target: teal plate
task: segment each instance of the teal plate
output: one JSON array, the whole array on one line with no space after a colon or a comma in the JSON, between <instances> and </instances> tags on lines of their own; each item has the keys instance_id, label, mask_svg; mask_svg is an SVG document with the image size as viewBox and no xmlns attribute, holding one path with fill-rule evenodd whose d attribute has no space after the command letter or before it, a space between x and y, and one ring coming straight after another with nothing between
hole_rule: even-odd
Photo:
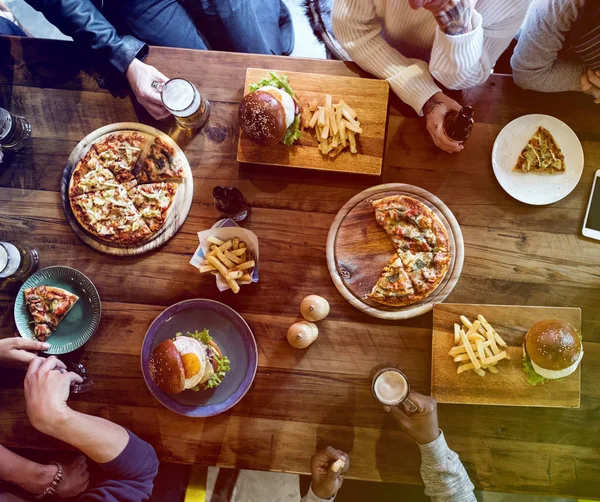
<instances>
[{"instance_id":1,"label":"teal plate","mask_svg":"<svg viewBox=\"0 0 600 502\"><path fill-rule=\"evenodd\" d=\"M77 349L87 342L94 334L99 325L101 314L101 304L99 295L94 285L84 274L73 268L62 266L53 266L39 270L26 280L19 292L15 301L14 316L17 328L21 336L28 339L36 340L30 323L31 317L25 302L24 289L41 285L59 287L77 295L79 299L59 325L55 332L46 340L51 346L45 353L50 354L63 354L71 352Z\"/></svg>"}]
</instances>

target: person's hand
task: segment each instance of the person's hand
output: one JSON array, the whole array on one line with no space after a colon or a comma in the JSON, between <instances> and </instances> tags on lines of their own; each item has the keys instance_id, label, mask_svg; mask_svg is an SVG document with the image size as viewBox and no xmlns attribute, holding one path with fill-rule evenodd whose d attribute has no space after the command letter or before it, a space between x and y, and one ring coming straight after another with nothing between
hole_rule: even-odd
<instances>
[{"instance_id":1,"label":"person's hand","mask_svg":"<svg viewBox=\"0 0 600 502\"><path fill-rule=\"evenodd\" d=\"M329 446L325 449L319 450L311 459L312 487L314 494L323 499L328 499L336 495L343 483L345 473L350 469L350 458L348 454ZM339 473L331 470L331 466L341 458L344 462L344 466Z\"/></svg>"},{"instance_id":2,"label":"person's hand","mask_svg":"<svg viewBox=\"0 0 600 502\"><path fill-rule=\"evenodd\" d=\"M600 71L595 71L591 69L586 69L588 70L584 71L581 77L581 86L583 92L592 96L596 104L600 104Z\"/></svg>"},{"instance_id":3,"label":"person's hand","mask_svg":"<svg viewBox=\"0 0 600 502\"><path fill-rule=\"evenodd\" d=\"M30 421L35 428L42 432L52 435L53 428L64 423L68 414L69 409L66 402L69 396L71 382L82 383L83 379L75 373L66 371L65 364L52 355L46 359L37 357L30 363L24 384L26 411Z\"/></svg>"},{"instance_id":4,"label":"person's hand","mask_svg":"<svg viewBox=\"0 0 600 502\"><path fill-rule=\"evenodd\" d=\"M458 152L462 151L465 147L462 143L451 140L445 133L444 128L444 121L448 112L453 111L460 111L461 105L440 91L432 96L423 107L423 112L425 117L427 130L436 146L441 149L449 153Z\"/></svg>"},{"instance_id":5,"label":"person's hand","mask_svg":"<svg viewBox=\"0 0 600 502\"><path fill-rule=\"evenodd\" d=\"M56 494L60 499L74 497L84 492L87 488L89 484L89 473L85 455L80 455L72 461L66 464L63 464L63 479L59 485Z\"/></svg>"},{"instance_id":6,"label":"person's hand","mask_svg":"<svg viewBox=\"0 0 600 502\"><path fill-rule=\"evenodd\" d=\"M431 397L422 395L418 393L411 391L407 397L418 407L415 413L409 414L400 407L392 407L384 406L384 410L391 413L396 420L401 430L419 444L427 444L437 439L440 434L438 423L437 404L435 400Z\"/></svg>"},{"instance_id":7,"label":"person's hand","mask_svg":"<svg viewBox=\"0 0 600 502\"><path fill-rule=\"evenodd\" d=\"M154 81L161 83L166 83L169 79L154 67L146 64L135 58L128 67L126 72L126 76L130 86L137 99L152 116L158 120L168 117L170 114L163 105L160 94L157 90L151 86Z\"/></svg>"},{"instance_id":8,"label":"person's hand","mask_svg":"<svg viewBox=\"0 0 600 502\"><path fill-rule=\"evenodd\" d=\"M431 12L442 31L449 35L458 35L466 33L472 29L472 16L475 6L477 0L409 0L410 7L415 10L422 8Z\"/></svg>"},{"instance_id":9,"label":"person's hand","mask_svg":"<svg viewBox=\"0 0 600 502\"><path fill-rule=\"evenodd\" d=\"M0 365L15 366L26 366L37 356L33 353L28 351L43 351L49 349L50 345L44 342L35 341L19 337L11 337L0 339Z\"/></svg>"}]
</instances>

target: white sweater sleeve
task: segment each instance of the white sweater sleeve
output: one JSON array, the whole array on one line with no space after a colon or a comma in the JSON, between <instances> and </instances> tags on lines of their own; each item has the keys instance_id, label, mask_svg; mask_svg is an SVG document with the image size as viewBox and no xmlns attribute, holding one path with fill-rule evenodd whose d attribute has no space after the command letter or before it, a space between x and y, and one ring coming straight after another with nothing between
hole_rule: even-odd
<instances>
[{"instance_id":1,"label":"white sweater sleeve","mask_svg":"<svg viewBox=\"0 0 600 502\"><path fill-rule=\"evenodd\" d=\"M447 35L438 26L436 33L429 66L432 75L445 86L451 89L462 89L474 86L486 81L490 74L497 60L506 49L517 32L526 16L529 0L513 0L507 1L491 0L480 0L477 4L477 11L473 12L472 22L473 28L470 32L460 35Z\"/></svg>"},{"instance_id":2,"label":"white sweater sleeve","mask_svg":"<svg viewBox=\"0 0 600 502\"><path fill-rule=\"evenodd\" d=\"M431 96L440 91L439 87L435 84L426 63L422 60L407 58L387 43L381 35L382 29L381 21L376 16L374 0L334 0L334 5L332 13L333 29L336 38L357 64L367 71L380 78L387 80L395 93L406 103L412 107L418 114L422 114L423 105Z\"/></svg>"},{"instance_id":3,"label":"white sweater sleeve","mask_svg":"<svg viewBox=\"0 0 600 502\"><path fill-rule=\"evenodd\" d=\"M511 63L515 83L522 88L545 92L576 91L582 90L580 80L584 67L582 62L557 58L566 37L576 19L580 8L586 0L534 0L531 6L520 34L518 43L511 59Z\"/></svg>"}]
</instances>

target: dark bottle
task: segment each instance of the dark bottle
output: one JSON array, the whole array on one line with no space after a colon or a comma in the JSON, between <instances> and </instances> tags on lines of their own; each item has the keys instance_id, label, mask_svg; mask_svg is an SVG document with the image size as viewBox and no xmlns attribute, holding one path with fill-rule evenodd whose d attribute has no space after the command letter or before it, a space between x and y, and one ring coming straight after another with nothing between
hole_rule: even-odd
<instances>
[{"instance_id":1,"label":"dark bottle","mask_svg":"<svg viewBox=\"0 0 600 502\"><path fill-rule=\"evenodd\" d=\"M225 217L230 218L237 222L241 222L248 216L249 208L244 202L242 194L237 188L233 187L216 186L213 190L214 202L216 208Z\"/></svg>"},{"instance_id":2,"label":"dark bottle","mask_svg":"<svg viewBox=\"0 0 600 502\"><path fill-rule=\"evenodd\" d=\"M470 106L463 106L459 112L452 111L447 114L444 121L444 127L446 135L452 140L458 142L464 142L469 138L472 132L474 124L474 109Z\"/></svg>"}]
</instances>

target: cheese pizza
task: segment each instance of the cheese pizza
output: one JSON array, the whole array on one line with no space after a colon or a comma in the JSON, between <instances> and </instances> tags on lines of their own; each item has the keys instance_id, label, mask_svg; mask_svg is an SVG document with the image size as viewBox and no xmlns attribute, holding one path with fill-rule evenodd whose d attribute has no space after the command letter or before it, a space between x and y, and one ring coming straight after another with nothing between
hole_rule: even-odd
<instances>
[{"instance_id":1,"label":"cheese pizza","mask_svg":"<svg viewBox=\"0 0 600 502\"><path fill-rule=\"evenodd\" d=\"M79 299L77 295L71 293L61 288L43 285L29 288L24 290L25 302L33 320L35 337L41 341L45 341L56 329L60 323L67 315L72 308Z\"/></svg>"},{"instance_id":2,"label":"cheese pizza","mask_svg":"<svg viewBox=\"0 0 600 502\"><path fill-rule=\"evenodd\" d=\"M564 157L560 148L551 133L541 125L536 131L520 154L514 169L523 172L546 172L551 174L556 173L562 173L566 170Z\"/></svg>"},{"instance_id":3,"label":"cheese pizza","mask_svg":"<svg viewBox=\"0 0 600 502\"><path fill-rule=\"evenodd\" d=\"M176 196L179 185L185 178L185 172L175 150L171 145L157 137L148 138L139 132L117 132L104 137L94 144L76 166L72 173L69 188L70 205L76 219L85 230L100 240L119 245L132 246L149 239L164 226Z\"/></svg>"},{"instance_id":4,"label":"cheese pizza","mask_svg":"<svg viewBox=\"0 0 600 502\"><path fill-rule=\"evenodd\" d=\"M423 203L409 196L398 195L386 197L373 202L377 223L383 227L394 246L396 253L384 268L380 277L369 295L371 299L385 305L396 306L413 304L427 297L439 286L446 274L451 260L448 234L444 226L435 213Z\"/></svg>"}]
</instances>

